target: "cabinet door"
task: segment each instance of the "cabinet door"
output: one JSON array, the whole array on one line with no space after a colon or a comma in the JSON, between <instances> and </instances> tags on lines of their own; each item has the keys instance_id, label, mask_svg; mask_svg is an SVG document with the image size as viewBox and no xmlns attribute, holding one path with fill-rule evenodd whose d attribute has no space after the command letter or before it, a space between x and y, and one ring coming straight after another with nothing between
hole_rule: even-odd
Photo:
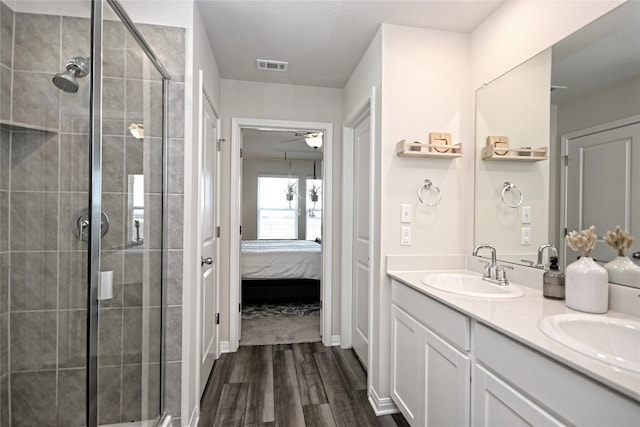
<instances>
[{"instance_id":1,"label":"cabinet door","mask_svg":"<svg viewBox=\"0 0 640 427\"><path fill-rule=\"evenodd\" d=\"M497 377L482 367L476 364L473 369L473 426L494 426L498 427L503 426L513 427L526 426L560 426L564 425L548 413Z\"/></svg>"},{"instance_id":2,"label":"cabinet door","mask_svg":"<svg viewBox=\"0 0 640 427\"><path fill-rule=\"evenodd\" d=\"M429 330L424 328L422 355L421 361L423 365L422 371L425 375L422 384L421 396L424 398L423 403L424 413L420 425L427 426L469 426L470 420L470 377L471 363L469 358Z\"/></svg>"},{"instance_id":3,"label":"cabinet door","mask_svg":"<svg viewBox=\"0 0 640 427\"><path fill-rule=\"evenodd\" d=\"M419 390L419 382L423 375L418 371L421 367L419 360L421 350L420 348L422 328L415 320L400 309L392 304L391 319L391 394L392 398L410 425L415 426L421 412Z\"/></svg>"}]
</instances>

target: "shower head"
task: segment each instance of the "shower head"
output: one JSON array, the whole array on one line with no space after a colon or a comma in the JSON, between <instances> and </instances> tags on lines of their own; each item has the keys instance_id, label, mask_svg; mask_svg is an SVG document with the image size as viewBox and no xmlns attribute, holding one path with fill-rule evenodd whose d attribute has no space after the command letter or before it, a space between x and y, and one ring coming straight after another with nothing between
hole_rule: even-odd
<instances>
[{"instance_id":1,"label":"shower head","mask_svg":"<svg viewBox=\"0 0 640 427\"><path fill-rule=\"evenodd\" d=\"M75 57L67 60L66 65L67 71L55 74L52 79L53 84L58 88L68 93L75 93L79 90L79 85L76 78L79 77L84 77L89 74L90 60L89 58Z\"/></svg>"}]
</instances>

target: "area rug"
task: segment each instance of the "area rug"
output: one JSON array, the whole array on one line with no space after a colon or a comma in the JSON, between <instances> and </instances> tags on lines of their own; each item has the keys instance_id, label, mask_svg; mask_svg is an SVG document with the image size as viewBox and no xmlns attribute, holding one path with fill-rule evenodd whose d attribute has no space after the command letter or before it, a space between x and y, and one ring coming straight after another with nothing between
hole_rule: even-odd
<instances>
[{"instance_id":1,"label":"area rug","mask_svg":"<svg viewBox=\"0 0 640 427\"><path fill-rule=\"evenodd\" d=\"M305 316L320 315L320 303L305 303L289 302L280 304L272 303L243 304L242 311L242 319L268 318L273 317L286 317Z\"/></svg>"},{"instance_id":2,"label":"area rug","mask_svg":"<svg viewBox=\"0 0 640 427\"><path fill-rule=\"evenodd\" d=\"M285 344L296 343L313 342L320 341L320 315L308 315L310 316L281 317L242 319L241 324L241 337L240 346Z\"/></svg>"}]
</instances>

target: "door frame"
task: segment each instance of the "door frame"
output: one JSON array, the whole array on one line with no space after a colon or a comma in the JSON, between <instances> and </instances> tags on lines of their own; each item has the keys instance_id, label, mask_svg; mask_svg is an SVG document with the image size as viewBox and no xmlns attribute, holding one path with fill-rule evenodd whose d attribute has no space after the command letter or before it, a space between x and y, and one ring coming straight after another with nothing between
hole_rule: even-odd
<instances>
[{"instance_id":1,"label":"door frame","mask_svg":"<svg viewBox=\"0 0 640 427\"><path fill-rule=\"evenodd\" d=\"M332 200L333 196L333 124L328 122L310 122L287 120L277 120L233 117L231 121L231 137L230 222L230 267L229 290L229 351L234 352L238 350L240 334L240 310L236 311L235 307L240 307L240 291L241 281L240 277L241 205L241 162L242 128L264 128L288 130L316 130L324 132L324 137L322 169L323 189L322 258L321 298L322 302L320 331L322 338L322 343L326 346L332 345L332 286L333 208Z\"/></svg>"},{"instance_id":2,"label":"door frame","mask_svg":"<svg viewBox=\"0 0 640 427\"><path fill-rule=\"evenodd\" d=\"M561 159L566 159L568 154L569 142L574 139L638 123L640 123L640 114L583 129L566 134L561 136ZM558 248L560 259L565 268L567 264L566 255L566 244L564 240L565 232L567 225L567 219L566 215L567 207L566 202L567 186L567 179L568 165L561 163L560 182L560 220L558 234L558 242L560 243Z\"/></svg>"},{"instance_id":3,"label":"door frame","mask_svg":"<svg viewBox=\"0 0 640 427\"><path fill-rule=\"evenodd\" d=\"M378 263L374 256L374 249L376 244L375 201L375 178L376 174L375 161L376 120L375 111L376 92L375 87L371 87L371 95L358 104L358 108L345 121L343 127L342 212L342 236L353 236L354 228L354 204L352 191L346 191L353 188L354 180L354 173L355 129L369 114L370 130L370 178L369 211L370 215L369 228L369 253L370 265L368 315L369 343L367 366L372 367L371 334L373 323L373 315L372 311L374 294L374 276L377 271ZM352 348L353 310L352 306L353 286L353 243L351 238L343 238L342 242L341 297L341 348ZM367 375L368 389L371 389L371 375Z\"/></svg>"},{"instance_id":4,"label":"door frame","mask_svg":"<svg viewBox=\"0 0 640 427\"><path fill-rule=\"evenodd\" d=\"M196 230L197 242L196 259L200 260L202 256L201 247L201 235L203 231L203 227L200 209L201 204L200 196L202 184L200 180L204 159L200 158L200 154L204 143L203 126L204 104L207 101L210 105L216 118L218 138L219 140L221 133L221 117L219 113L219 109L213 97L209 95L204 85L204 74L203 70L199 70L198 77L199 96L198 105L198 136L197 140L198 164L197 174L198 178L197 190L198 210ZM201 300L202 276L199 270L196 276L196 347L195 352L196 356L195 371L196 388L199 402L200 398L201 383L200 381L202 362L202 320L203 316ZM219 262L220 244L220 239L218 236L217 241L218 264L215 272L216 276L216 287L215 292L216 298L214 318L216 314L220 312L220 303L219 299L220 293L220 266ZM217 199L216 206L218 227L220 224L220 207L221 203L220 192L220 151L218 151L217 160L216 176ZM219 358L221 353L220 348L220 329L219 324L215 324L215 361Z\"/></svg>"}]
</instances>

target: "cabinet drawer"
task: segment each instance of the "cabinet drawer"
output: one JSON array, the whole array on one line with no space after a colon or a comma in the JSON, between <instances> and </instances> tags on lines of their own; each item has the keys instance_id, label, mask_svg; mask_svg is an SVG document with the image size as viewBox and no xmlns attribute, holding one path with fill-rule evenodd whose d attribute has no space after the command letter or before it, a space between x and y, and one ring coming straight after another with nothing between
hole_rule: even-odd
<instances>
[{"instance_id":1,"label":"cabinet drawer","mask_svg":"<svg viewBox=\"0 0 640 427\"><path fill-rule=\"evenodd\" d=\"M470 318L395 280L392 280L392 302L398 306L421 323L437 333L442 337L459 348L465 351L469 351L470 347Z\"/></svg>"}]
</instances>

